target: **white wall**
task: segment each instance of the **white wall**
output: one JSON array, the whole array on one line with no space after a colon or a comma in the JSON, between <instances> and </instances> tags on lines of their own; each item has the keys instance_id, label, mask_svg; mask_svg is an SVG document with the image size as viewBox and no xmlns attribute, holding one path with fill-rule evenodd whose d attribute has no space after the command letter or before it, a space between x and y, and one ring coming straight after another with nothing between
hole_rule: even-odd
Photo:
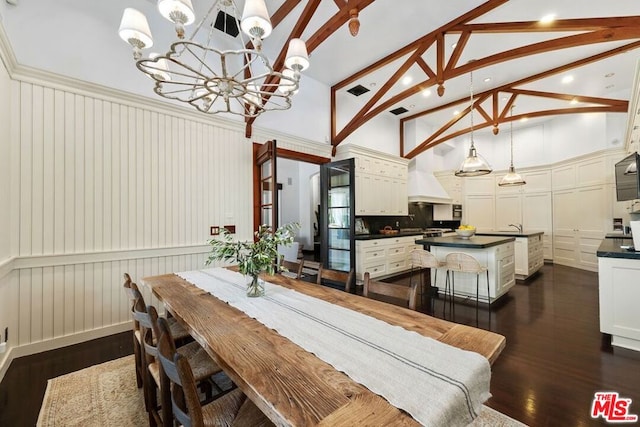
<instances>
[{"instance_id":1,"label":"white wall","mask_svg":"<svg viewBox=\"0 0 640 427\"><path fill-rule=\"evenodd\" d=\"M0 330L10 329L9 345L13 357L65 344L129 328L129 310L121 284L122 273L129 271L136 281L145 276L202 267L207 251L210 225L236 224L238 238L247 239L252 236L252 143L245 139L243 126L149 107L126 99L114 99L46 82L26 81L18 77L10 81L10 91L1 91L4 109L8 93L12 110L9 118L1 113L0 162L6 163L7 146L11 146L11 169L2 168L4 179L0 180L0 194L6 195L6 182L12 182L11 195L3 201L0 229L7 230L6 217L8 212L13 261L0 265ZM6 87L6 73L0 69L0 88ZM0 378L6 366L5 355L0 361ZM2 253L6 255L6 239L2 239ZM11 134L6 138L7 123L11 123Z\"/></svg>"},{"instance_id":2,"label":"white wall","mask_svg":"<svg viewBox=\"0 0 640 427\"><path fill-rule=\"evenodd\" d=\"M10 198L11 174L10 111L11 105L10 92L11 81L0 54L0 170L2 174L0 181L0 342L4 342L4 328L9 324L11 307L10 291L15 288L16 276L9 271L8 265L11 254L10 239L11 219L10 212L11 205L9 202ZM0 353L0 379L3 366L8 355Z\"/></svg>"},{"instance_id":3,"label":"white wall","mask_svg":"<svg viewBox=\"0 0 640 427\"><path fill-rule=\"evenodd\" d=\"M279 191L280 195L280 204L279 208L280 216L280 225L295 222L300 222L300 209L299 205L300 195L300 189L299 162L280 158L277 161L277 173L278 183L282 185L282 190Z\"/></svg>"},{"instance_id":4,"label":"white wall","mask_svg":"<svg viewBox=\"0 0 640 427\"><path fill-rule=\"evenodd\" d=\"M527 127L518 127L513 131L514 153L514 167L530 167L549 164L597 151L612 148L621 147L626 127L627 114L590 113L560 116L549 121ZM509 165L509 125L503 125L500 129L500 133L496 136L489 132L474 133L474 142L478 151L496 171L507 169ZM457 169L467 153L470 139L468 134L455 140L454 149L441 157L441 169Z\"/></svg>"}]
</instances>

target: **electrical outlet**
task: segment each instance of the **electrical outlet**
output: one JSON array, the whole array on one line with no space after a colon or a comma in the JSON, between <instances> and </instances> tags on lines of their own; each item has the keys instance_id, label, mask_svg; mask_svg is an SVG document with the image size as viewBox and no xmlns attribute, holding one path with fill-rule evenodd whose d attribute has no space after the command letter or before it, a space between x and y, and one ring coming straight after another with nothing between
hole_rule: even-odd
<instances>
[{"instance_id":1,"label":"electrical outlet","mask_svg":"<svg viewBox=\"0 0 640 427\"><path fill-rule=\"evenodd\" d=\"M234 225L225 225L224 228L231 234L235 234L236 232L236 226Z\"/></svg>"},{"instance_id":2,"label":"electrical outlet","mask_svg":"<svg viewBox=\"0 0 640 427\"><path fill-rule=\"evenodd\" d=\"M210 229L210 234L211 236L215 236L220 234L220 227L218 226L211 226Z\"/></svg>"}]
</instances>

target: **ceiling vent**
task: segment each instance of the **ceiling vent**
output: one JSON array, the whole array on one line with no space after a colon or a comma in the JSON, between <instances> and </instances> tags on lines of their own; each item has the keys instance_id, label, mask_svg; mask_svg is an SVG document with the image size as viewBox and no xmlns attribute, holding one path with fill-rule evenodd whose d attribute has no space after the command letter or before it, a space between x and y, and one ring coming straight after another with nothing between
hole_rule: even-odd
<instances>
[{"instance_id":1,"label":"ceiling vent","mask_svg":"<svg viewBox=\"0 0 640 427\"><path fill-rule=\"evenodd\" d=\"M217 16L213 27L235 38L239 33L239 24L238 20L234 17L220 10Z\"/></svg>"},{"instance_id":2,"label":"ceiling vent","mask_svg":"<svg viewBox=\"0 0 640 427\"><path fill-rule=\"evenodd\" d=\"M390 109L390 113L394 114L395 115L399 115L408 112L409 110L403 107L398 107L398 108L391 110Z\"/></svg>"},{"instance_id":3,"label":"ceiling vent","mask_svg":"<svg viewBox=\"0 0 640 427\"><path fill-rule=\"evenodd\" d=\"M348 92L355 96L359 96L370 91L370 90L365 87L361 85L357 85L347 90L347 92Z\"/></svg>"}]
</instances>

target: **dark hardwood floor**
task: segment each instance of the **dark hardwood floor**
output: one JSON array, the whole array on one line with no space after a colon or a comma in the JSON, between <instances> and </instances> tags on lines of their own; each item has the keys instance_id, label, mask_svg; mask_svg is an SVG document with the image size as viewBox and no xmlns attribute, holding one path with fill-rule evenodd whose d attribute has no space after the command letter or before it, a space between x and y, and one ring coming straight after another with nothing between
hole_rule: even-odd
<instances>
[{"instance_id":1,"label":"dark hardwood floor","mask_svg":"<svg viewBox=\"0 0 640 427\"><path fill-rule=\"evenodd\" d=\"M494 396L488 400L487 405L531 426L574 426L607 425L602 419L594 420L589 416L594 393L598 391L616 391L623 397L632 399L631 413L640 415L640 355L635 352L613 350L599 331L597 274L561 266L544 265L541 273L526 282L519 282L505 298L492 306L491 316L485 306L480 308L477 326L500 333L507 338L506 348L493 366L491 391ZM131 353L131 333L124 333L101 339L14 360L0 386L0 426L31 426L35 424L46 385L47 379ZM455 310L455 322L476 326L475 304L458 303ZM442 300L435 299L434 316L442 317ZM407 283L409 279L405 277L394 280L399 283ZM452 320L448 310L445 318Z\"/></svg>"}]
</instances>

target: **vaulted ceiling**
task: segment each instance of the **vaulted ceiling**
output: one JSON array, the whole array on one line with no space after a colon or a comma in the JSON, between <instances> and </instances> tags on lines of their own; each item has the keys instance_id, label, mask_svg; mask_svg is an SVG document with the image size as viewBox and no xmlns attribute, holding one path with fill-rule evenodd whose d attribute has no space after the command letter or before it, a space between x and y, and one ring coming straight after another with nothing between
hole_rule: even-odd
<instances>
[{"instance_id":1,"label":"vaulted ceiling","mask_svg":"<svg viewBox=\"0 0 640 427\"><path fill-rule=\"evenodd\" d=\"M409 158L470 130L470 92L473 91L473 129L486 129L497 133L503 123L527 118L534 120L584 112L626 112L635 65L640 53L640 5L637 0L596 1L554 0L471 0L447 2L432 0L266 0L275 29L264 49L276 61L275 68L282 63L287 40L296 36L306 40L312 64L305 74L331 87L331 142L335 147L375 117L385 114L398 119L399 133L408 122L419 120L426 130L416 147L405 151L401 141L400 153ZM112 75L119 66L101 63L105 56L119 60L119 53L125 49L115 34L123 7L136 7L146 14L153 28L158 17L153 0L111 0L107 2L88 2L84 0L18 0L18 6L1 5L0 10L19 63L89 80L85 75L93 75L98 82L127 90L127 83ZM202 15L210 7L211 1L193 0L196 13ZM351 18L357 18L359 26L356 36L351 35L349 25ZM357 96L348 91L358 86L365 92ZM554 15L552 22L539 22L546 15ZM247 131L250 135L253 119L247 119ZM158 36L158 44L167 45L169 41Z\"/></svg>"}]
</instances>

